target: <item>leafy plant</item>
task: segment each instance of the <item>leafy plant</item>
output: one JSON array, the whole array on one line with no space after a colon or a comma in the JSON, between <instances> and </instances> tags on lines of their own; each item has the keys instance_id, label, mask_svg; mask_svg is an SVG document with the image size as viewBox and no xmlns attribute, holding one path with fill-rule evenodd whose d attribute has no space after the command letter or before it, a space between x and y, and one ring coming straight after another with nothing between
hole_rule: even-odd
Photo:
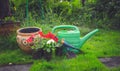
<instances>
[{"instance_id":1,"label":"leafy plant","mask_svg":"<svg viewBox=\"0 0 120 71\"><path fill-rule=\"evenodd\" d=\"M15 22L16 20L14 16L8 16L10 17L5 17L3 20L3 21L8 22Z\"/></svg>"},{"instance_id":2,"label":"leafy plant","mask_svg":"<svg viewBox=\"0 0 120 71\"><path fill-rule=\"evenodd\" d=\"M72 9L70 8L72 8L70 2L66 1L62 1L64 2L59 2L54 5L53 11L59 15L63 15L62 16L67 14L68 15L72 13Z\"/></svg>"},{"instance_id":3,"label":"leafy plant","mask_svg":"<svg viewBox=\"0 0 120 71\"><path fill-rule=\"evenodd\" d=\"M1 22L16 22L16 18L13 16L10 16L6 17L4 19L0 19Z\"/></svg>"},{"instance_id":4,"label":"leafy plant","mask_svg":"<svg viewBox=\"0 0 120 71\"><path fill-rule=\"evenodd\" d=\"M39 38L34 39L33 43L34 41L34 44L31 48L35 51L39 50L39 49L43 48L41 44L41 38L37 37Z\"/></svg>"},{"instance_id":5,"label":"leafy plant","mask_svg":"<svg viewBox=\"0 0 120 71\"><path fill-rule=\"evenodd\" d=\"M47 52L51 52L55 50L56 43L52 42L51 43L48 43L49 41L47 39L44 39L42 43L43 43L43 50L47 51ZM47 43L46 43L47 42Z\"/></svg>"},{"instance_id":6,"label":"leafy plant","mask_svg":"<svg viewBox=\"0 0 120 71\"><path fill-rule=\"evenodd\" d=\"M44 39L38 38L34 40L34 46L33 44L32 49L36 51L40 49L42 49L47 52L49 53L55 50L56 43L54 42L49 42L49 39Z\"/></svg>"}]
</instances>

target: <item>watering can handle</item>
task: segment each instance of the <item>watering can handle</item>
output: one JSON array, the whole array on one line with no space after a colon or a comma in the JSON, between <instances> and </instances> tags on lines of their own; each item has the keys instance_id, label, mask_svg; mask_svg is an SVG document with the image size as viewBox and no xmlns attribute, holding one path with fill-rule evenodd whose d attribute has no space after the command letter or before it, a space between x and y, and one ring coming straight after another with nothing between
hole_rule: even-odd
<instances>
[{"instance_id":1,"label":"watering can handle","mask_svg":"<svg viewBox=\"0 0 120 71\"><path fill-rule=\"evenodd\" d=\"M60 29L71 29L69 28L79 31L79 30L76 26L70 25L59 25L61 26L56 26L52 29L52 33L55 33L55 30Z\"/></svg>"}]
</instances>

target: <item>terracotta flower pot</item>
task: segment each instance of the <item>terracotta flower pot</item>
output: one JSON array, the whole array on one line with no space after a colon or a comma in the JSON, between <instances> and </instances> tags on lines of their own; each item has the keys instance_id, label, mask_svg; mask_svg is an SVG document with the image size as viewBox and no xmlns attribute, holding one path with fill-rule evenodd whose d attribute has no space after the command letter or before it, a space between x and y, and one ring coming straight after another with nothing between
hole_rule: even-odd
<instances>
[{"instance_id":1,"label":"terracotta flower pot","mask_svg":"<svg viewBox=\"0 0 120 71\"><path fill-rule=\"evenodd\" d=\"M40 36L38 32L43 31L39 28L35 27L28 27L24 28L21 28L17 30L17 35L16 39L17 37L17 42L20 48L24 51L28 53L31 53L32 51L31 45L32 46L34 45L34 41L33 43L27 43L26 40L27 39L34 34L35 35L34 39L39 37L40 39Z\"/></svg>"}]
</instances>

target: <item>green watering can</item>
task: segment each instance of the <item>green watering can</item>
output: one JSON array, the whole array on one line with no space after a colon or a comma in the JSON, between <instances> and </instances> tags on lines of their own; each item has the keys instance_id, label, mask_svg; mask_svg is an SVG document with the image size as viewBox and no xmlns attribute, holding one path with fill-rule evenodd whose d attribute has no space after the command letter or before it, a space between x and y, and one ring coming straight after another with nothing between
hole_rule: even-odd
<instances>
[{"instance_id":1,"label":"green watering can","mask_svg":"<svg viewBox=\"0 0 120 71\"><path fill-rule=\"evenodd\" d=\"M80 38L80 33L79 29L75 26L71 25L59 25L61 26L57 26L52 29L52 33L53 33L57 32L56 36L57 36L59 40L58 41L58 42L62 41L60 40L63 39L68 43L74 47L78 49L80 49L85 42L99 30L97 29L96 29L92 31L86 35L84 37ZM72 51L76 53L80 52L79 51L74 49L69 49ZM64 48L63 50L65 50Z\"/></svg>"}]
</instances>

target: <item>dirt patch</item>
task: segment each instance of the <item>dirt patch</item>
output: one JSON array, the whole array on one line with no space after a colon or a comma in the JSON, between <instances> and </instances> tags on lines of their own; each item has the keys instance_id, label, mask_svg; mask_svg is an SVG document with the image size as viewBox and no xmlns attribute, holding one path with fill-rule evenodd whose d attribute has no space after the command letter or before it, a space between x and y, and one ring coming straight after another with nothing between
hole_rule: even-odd
<instances>
[{"instance_id":1,"label":"dirt patch","mask_svg":"<svg viewBox=\"0 0 120 71\"><path fill-rule=\"evenodd\" d=\"M31 66L31 64L26 64L24 65L12 65L4 66L0 67L0 71L29 71L29 70Z\"/></svg>"},{"instance_id":2,"label":"dirt patch","mask_svg":"<svg viewBox=\"0 0 120 71\"><path fill-rule=\"evenodd\" d=\"M108 58L107 57L103 58L99 58L100 61L108 67L110 67L111 68L120 66L120 56L116 57L112 57Z\"/></svg>"}]
</instances>

